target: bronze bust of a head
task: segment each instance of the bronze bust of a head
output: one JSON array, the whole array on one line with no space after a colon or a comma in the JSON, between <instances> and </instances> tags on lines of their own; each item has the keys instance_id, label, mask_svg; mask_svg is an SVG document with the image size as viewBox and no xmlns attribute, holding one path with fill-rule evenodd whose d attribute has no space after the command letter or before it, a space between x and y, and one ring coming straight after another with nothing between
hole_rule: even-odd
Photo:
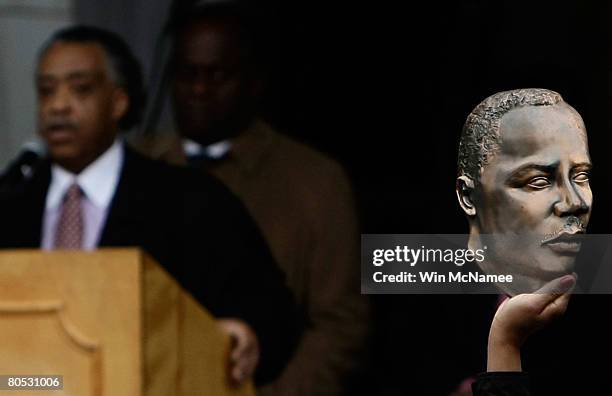
<instances>
[{"instance_id":1,"label":"bronze bust of a head","mask_svg":"<svg viewBox=\"0 0 612 396\"><path fill-rule=\"evenodd\" d=\"M580 247L580 236L584 233L590 217L593 197L589 183L591 164L588 150L587 133L581 116L558 93L544 89L519 89L497 93L483 100L467 117L460 140L456 192L459 203L468 219L470 229L469 246L474 249L487 247L487 259L479 266L487 273L513 274L515 281L510 285L499 285L509 294L535 291L552 279L573 272L574 263Z\"/></svg>"}]
</instances>

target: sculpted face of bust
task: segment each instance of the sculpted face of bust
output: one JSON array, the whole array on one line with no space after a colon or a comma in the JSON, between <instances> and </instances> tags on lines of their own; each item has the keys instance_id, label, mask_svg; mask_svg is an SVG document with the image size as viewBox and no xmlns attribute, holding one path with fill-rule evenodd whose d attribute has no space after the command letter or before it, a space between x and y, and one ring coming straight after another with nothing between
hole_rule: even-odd
<instances>
[{"instance_id":1,"label":"sculpted face of bust","mask_svg":"<svg viewBox=\"0 0 612 396\"><path fill-rule=\"evenodd\" d=\"M589 184L590 160L585 126L579 114L556 93L544 90L518 90L497 94L486 100L468 117L461 144L457 196L470 224L470 247L475 249L487 246L486 260L480 266L486 273L513 274L513 284L498 285L508 293L513 294L535 291L552 279L572 273L576 256L580 249L580 235L584 233L590 217L593 196ZM495 112L495 101L501 103L502 110ZM475 130L476 140L465 136ZM492 116L487 115L487 111L496 113Z\"/></svg>"}]
</instances>

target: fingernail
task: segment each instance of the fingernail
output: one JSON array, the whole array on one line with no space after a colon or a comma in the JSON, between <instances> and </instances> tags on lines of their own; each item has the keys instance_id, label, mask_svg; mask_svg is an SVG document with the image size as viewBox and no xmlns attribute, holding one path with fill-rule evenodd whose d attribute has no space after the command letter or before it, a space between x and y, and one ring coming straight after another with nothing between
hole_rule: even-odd
<instances>
[{"instance_id":1,"label":"fingernail","mask_svg":"<svg viewBox=\"0 0 612 396\"><path fill-rule=\"evenodd\" d=\"M570 289L575 285L576 281L576 279L574 275L564 275L560 280L560 287L562 292L568 291Z\"/></svg>"}]
</instances>

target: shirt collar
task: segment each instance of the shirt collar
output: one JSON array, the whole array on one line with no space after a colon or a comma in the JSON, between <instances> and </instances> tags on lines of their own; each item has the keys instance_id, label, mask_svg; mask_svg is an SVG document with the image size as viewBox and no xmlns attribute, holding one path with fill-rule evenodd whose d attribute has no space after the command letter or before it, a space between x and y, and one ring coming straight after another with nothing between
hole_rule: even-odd
<instances>
[{"instance_id":1,"label":"shirt collar","mask_svg":"<svg viewBox=\"0 0 612 396\"><path fill-rule=\"evenodd\" d=\"M79 185L86 197L96 206L103 209L108 207L116 189L119 179L125 153L122 143L118 138L112 146L93 162L77 175L70 172L56 164L53 164L51 170L51 182L47 196L46 203L46 209L52 209L59 206L68 188L75 182Z\"/></svg>"},{"instance_id":2,"label":"shirt collar","mask_svg":"<svg viewBox=\"0 0 612 396\"><path fill-rule=\"evenodd\" d=\"M183 139L182 144L185 155L189 157L192 156L196 156L204 153L207 157L215 159L219 159L225 156L230 150L232 146L231 142L228 140L221 141L205 146L202 145L192 140L188 139Z\"/></svg>"},{"instance_id":3,"label":"shirt collar","mask_svg":"<svg viewBox=\"0 0 612 396\"><path fill-rule=\"evenodd\" d=\"M267 154L278 138L269 124L260 119L255 119L245 131L233 139L220 142L205 147L194 141L185 138L175 141L181 145L178 148L174 142L172 151L178 149L186 157L199 155L206 149L220 150L222 153L218 154L218 158L226 155L229 150L231 150L231 156L228 160L235 162L242 171L249 173L255 171L263 159ZM206 155L216 158L208 150ZM164 156L161 153L159 157Z\"/></svg>"}]
</instances>

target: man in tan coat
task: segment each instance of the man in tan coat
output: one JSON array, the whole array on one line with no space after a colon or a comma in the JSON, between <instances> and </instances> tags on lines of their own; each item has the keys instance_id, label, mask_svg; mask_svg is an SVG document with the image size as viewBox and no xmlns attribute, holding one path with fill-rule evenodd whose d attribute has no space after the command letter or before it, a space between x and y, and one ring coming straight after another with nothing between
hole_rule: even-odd
<instances>
[{"instance_id":1,"label":"man in tan coat","mask_svg":"<svg viewBox=\"0 0 612 396\"><path fill-rule=\"evenodd\" d=\"M347 380L361 363L367 330L368 308L366 297L359 293L358 228L350 185L341 167L328 157L275 131L257 116L257 102L262 83L257 73L257 56L250 31L237 9L231 6L209 6L182 19L175 29L175 48L171 65L172 79L172 96L178 133L136 138L133 144L148 155L173 163L200 167L222 180L244 203L260 227L303 312L304 331L297 351L279 380L259 390L265 396L286 396L341 395Z\"/></svg>"}]
</instances>

